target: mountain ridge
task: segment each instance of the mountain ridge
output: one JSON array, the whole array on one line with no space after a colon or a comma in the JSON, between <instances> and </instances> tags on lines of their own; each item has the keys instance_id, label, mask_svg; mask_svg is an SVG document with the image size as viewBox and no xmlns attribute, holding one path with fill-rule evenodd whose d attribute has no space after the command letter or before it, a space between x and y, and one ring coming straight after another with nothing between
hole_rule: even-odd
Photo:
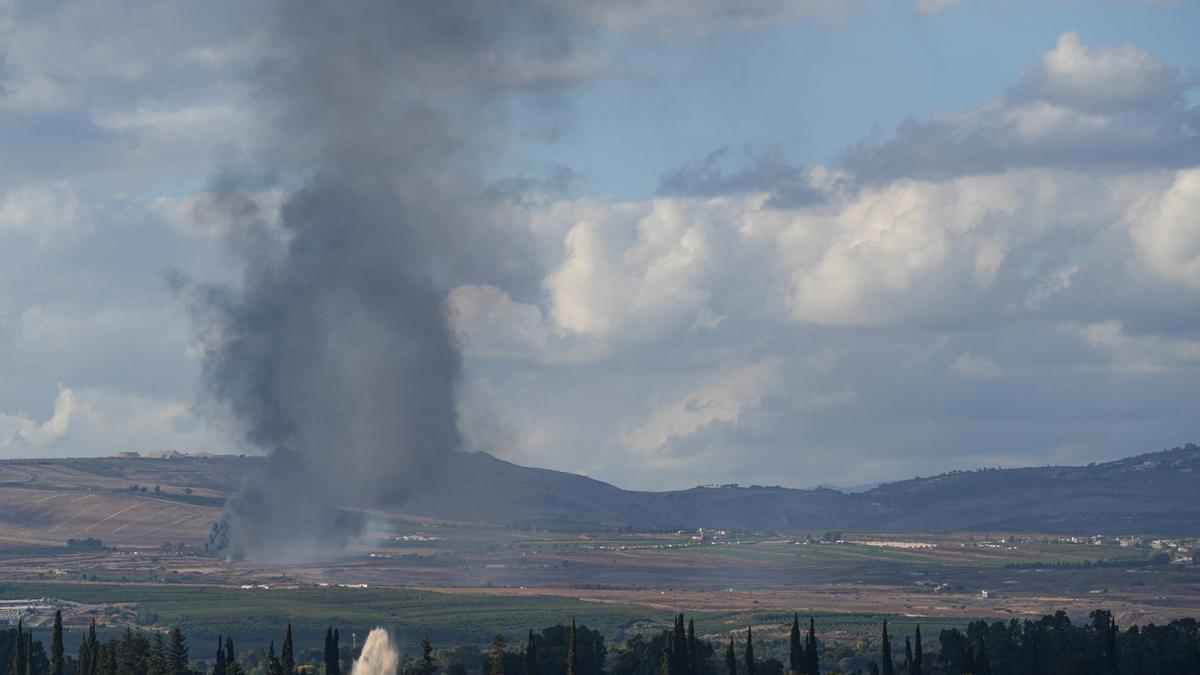
<instances>
[{"instance_id":1,"label":"mountain ridge","mask_svg":"<svg viewBox=\"0 0 1200 675\"><path fill-rule=\"evenodd\" d=\"M1017 531L1055 533L1200 535L1200 446L1191 445L1085 466L1055 466L957 471L882 484L867 491L851 493L823 487L804 489L772 486L698 487L660 492L627 490L593 478L549 469L520 466L481 452L449 454L439 473L406 502L387 511L447 520L504 523L522 527L596 529L624 528L657 530L710 528L731 530L824 532L829 529L872 531ZM63 517L70 517L69 492L104 493L124 507L149 498L174 505L174 513L193 518L196 528L214 519L220 504L247 478L266 474L268 463L262 458L226 455L205 457L0 460L0 526L22 527L32 537L56 518L48 507L61 502ZM35 497L36 490L63 492L63 498ZM28 506L45 498L46 511Z\"/></svg>"}]
</instances>

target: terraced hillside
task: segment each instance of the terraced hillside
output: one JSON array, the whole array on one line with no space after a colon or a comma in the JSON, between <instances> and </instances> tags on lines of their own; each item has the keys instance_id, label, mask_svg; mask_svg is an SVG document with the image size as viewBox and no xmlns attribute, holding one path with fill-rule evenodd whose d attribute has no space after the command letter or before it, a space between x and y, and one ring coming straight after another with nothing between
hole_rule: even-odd
<instances>
[{"instance_id":1,"label":"terraced hillside","mask_svg":"<svg viewBox=\"0 0 1200 675\"><path fill-rule=\"evenodd\" d=\"M232 457L212 458L183 457L167 459L113 459L17 460L0 462L0 547L62 546L72 539L100 538L106 545L156 547L166 540L194 545L204 543L227 495L263 463L260 459Z\"/></svg>"}]
</instances>

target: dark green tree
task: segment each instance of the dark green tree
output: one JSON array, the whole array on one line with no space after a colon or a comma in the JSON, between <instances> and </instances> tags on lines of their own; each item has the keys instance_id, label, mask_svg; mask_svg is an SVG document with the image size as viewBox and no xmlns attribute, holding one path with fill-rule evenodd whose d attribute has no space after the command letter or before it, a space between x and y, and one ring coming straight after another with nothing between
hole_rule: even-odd
<instances>
[{"instance_id":1,"label":"dark green tree","mask_svg":"<svg viewBox=\"0 0 1200 675\"><path fill-rule=\"evenodd\" d=\"M881 671L882 675L895 675L895 671L886 619L883 623L881 647Z\"/></svg>"},{"instance_id":2,"label":"dark green tree","mask_svg":"<svg viewBox=\"0 0 1200 675\"><path fill-rule=\"evenodd\" d=\"M489 656L489 667L488 671L489 675L504 675L504 661L506 650L506 646L504 638L502 634L496 633L493 637L491 650Z\"/></svg>"},{"instance_id":3,"label":"dark green tree","mask_svg":"<svg viewBox=\"0 0 1200 675\"><path fill-rule=\"evenodd\" d=\"M12 657L9 668L9 672L13 675L25 675L27 666L26 642L23 627L23 620L19 618L16 629L15 644Z\"/></svg>"},{"instance_id":4,"label":"dark green tree","mask_svg":"<svg viewBox=\"0 0 1200 675\"><path fill-rule=\"evenodd\" d=\"M295 675L296 668L293 644L292 626L289 622L286 627L285 637L281 648L280 663L283 675Z\"/></svg>"},{"instance_id":5,"label":"dark green tree","mask_svg":"<svg viewBox=\"0 0 1200 675\"><path fill-rule=\"evenodd\" d=\"M803 646L801 642L801 634L798 621L798 612L793 616L793 623L790 630L789 637L789 673L792 675L803 675L807 671L804 659Z\"/></svg>"},{"instance_id":6,"label":"dark green tree","mask_svg":"<svg viewBox=\"0 0 1200 675\"><path fill-rule=\"evenodd\" d=\"M724 658L726 671L726 675L737 675L737 663L733 640L731 636Z\"/></svg>"},{"instance_id":7,"label":"dark green tree","mask_svg":"<svg viewBox=\"0 0 1200 675\"><path fill-rule=\"evenodd\" d=\"M905 654L904 669L905 673L910 673L913 660L913 651L911 641L908 637L905 637Z\"/></svg>"},{"instance_id":8,"label":"dark green tree","mask_svg":"<svg viewBox=\"0 0 1200 675\"><path fill-rule=\"evenodd\" d=\"M156 631L147 658L147 675L168 675L168 665L166 645L161 632ZM219 645L217 654L221 659L221 673L227 675L223 657L224 651Z\"/></svg>"},{"instance_id":9,"label":"dark green tree","mask_svg":"<svg viewBox=\"0 0 1200 675\"><path fill-rule=\"evenodd\" d=\"M695 635L694 621L689 619L687 629L687 646L686 650L687 664L687 675L699 675L698 670L698 647Z\"/></svg>"},{"instance_id":10,"label":"dark green tree","mask_svg":"<svg viewBox=\"0 0 1200 675\"><path fill-rule=\"evenodd\" d=\"M565 658L566 668L566 675L580 675L578 652L577 629L575 620L572 619L569 636L566 659Z\"/></svg>"},{"instance_id":11,"label":"dark green tree","mask_svg":"<svg viewBox=\"0 0 1200 675\"><path fill-rule=\"evenodd\" d=\"M920 625L916 626L913 644L914 642L914 655L909 675L924 675L924 661L922 639Z\"/></svg>"},{"instance_id":12,"label":"dark green tree","mask_svg":"<svg viewBox=\"0 0 1200 675\"><path fill-rule=\"evenodd\" d=\"M264 667L268 675L282 675L282 667L279 660L276 655L273 641L271 641L269 645L269 649L264 661Z\"/></svg>"},{"instance_id":13,"label":"dark green tree","mask_svg":"<svg viewBox=\"0 0 1200 675\"><path fill-rule=\"evenodd\" d=\"M991 675L991 661L985 639L981 636L975 644L974 655L974 670L972 671L974 675Z\"/></svg>"},{"instance_id":14,"label":"dark green tree","mask_svg":"<svg viewBox=\"0 0 1200 675\"><path fill-rule=\"evenodd\" d=\"M748 626L746 642L743 658L745 663L746 675L754 675L755 671L755 658L753 646L751 627Z\"/></svg>"},{"instance_id":15,"label":"dark green tree","mask_svg":"<svg viewBox=\"0 0 1200 675\"><path fill-rule=\"evenodd\" d=\"M523 661L523 675L538 675L537 653L533 629L529 629L527 643L525 649Z\"/></svg>"},{"instance_id":16,"label":"dark green tree","mask_svg":"<svg viewBox=\"0 0 1200 675\"><path fill-rule=\"evenodd\" d=\"M815 620L810 616L810 623L805 646L804 652L808 675L819 675L820 671L818 645L815 633Z\"/></svg>"},{"instance_id":17,"label":"dark green tree","mask_svg":"<svg viewBox=\"0 0 1200 675\"><path fill-rule=\"evenodd\" d=\"M91 664L92 646L88 639L94 639L94 619L91 628L81 641L76 660L76 667L77 675L93 675L94 671Z\"/></svg>"},{"instance_id":18,"label":"dark green tree","mask_svg":"<svg viewBox=\"0 0 1200 675\"><path fill-rule=\"evenodd\" d=\"M50 667L50 675L64 675L64 654L62 628L62 617L61 610L56 610L54 620L51 644Z\"/></svg>"},{"instance_id":19,"label":"dark green tree","mask_svg":"<svg viewBox=\"0 0 1200 675\"><path fill-rule=\"evenodd\" d=\"M436 666L433 655L433 648L432 643L428 635L423 635L420 641L420 646L422 651L422 655L420 667L420 672L424 675L432 675L436 670Z\"/></svg>"},{"instance_id":20,"label":"dark green tree","mask_svg":"<svg viewBox=\"0 0 1200 675\"><path fill-rule=\"evenodd\" d=\"M226 675L227 666L224 648L223 637L219 635L218 638L218 646L215 657L213 675Z\"/></svg>"},{"instance_id":21,"label":"dark green tree","mask_svg":"<svg viewBox=\"0 0 1200 675\"><path fill-rule=\"evenodd\" d=\"M186 644L186 640L181 630L177 626L170 632L170 643L167 660L168 666L168 675L190 675L189 667L188 648Z\"/></svg>"},{"instance_id":22,"label":"dark green tree","mask_svg":"<svg viewBox=\"0 0 1200 675\"><path fill-rule=\"evenodd\" d=\"M558 625L545 628L539 634L535 634L537 667L540 675L566 675L568 661L574 661L577 675L600 675L605 665L606 651L603 635L598 631L592 630L583 625L577 625L573 631L571 626ZM660 653L655 655L652 667L657 671ZM574 643L574 658L568 658L571 648Z\"/></svg>"}]
</instances>

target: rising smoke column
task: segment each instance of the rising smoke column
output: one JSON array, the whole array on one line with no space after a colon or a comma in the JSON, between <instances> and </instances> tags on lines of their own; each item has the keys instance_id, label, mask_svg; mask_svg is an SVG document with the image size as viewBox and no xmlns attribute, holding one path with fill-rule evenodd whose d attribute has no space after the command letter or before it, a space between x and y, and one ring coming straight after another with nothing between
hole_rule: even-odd
<instances>
[{"instance_id":1,"label":"rising smoke column","mask_svg":"<svg viewBox=\"0 0 1200 675\"><path fill-rule=\"evenodd\" d=\"M220 194L223 212L237 220L227 239L243 269L240 285L194 287L191 294L207 348L202 375L208 398L248 443L269 453L269 469L230 500L211 542L231 554L259 560L306 560L328 553L360 533L363 523L356 509L398 503L436 472L440 459L459 447L454 395L460 360L442 308L446 291L455 284L487 279L511 261L505 237L488 227L480 175L504 133L497 102L507 91L532 84L520 71L530 63L526 49L562 42L549 16L518 4L472 1L407 2L386 0L338 1L285 2L270 48L271 55L253 75L255 110L273 129L253 158L256 166L268 166L288 193L278 225L268 222L235 179Z\"/></svg>"}]
</instances>

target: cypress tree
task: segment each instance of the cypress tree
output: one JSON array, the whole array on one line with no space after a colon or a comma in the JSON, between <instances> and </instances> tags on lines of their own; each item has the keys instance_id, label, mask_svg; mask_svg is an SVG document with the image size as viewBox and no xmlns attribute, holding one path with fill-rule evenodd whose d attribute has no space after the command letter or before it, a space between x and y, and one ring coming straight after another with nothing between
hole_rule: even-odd
<instances>
[{"instance_id":1,"label":"cypress tree","mask_svg":"<svg viewBox=\"0 0 1200 675\"><path fill-rule=\"evenodd\" d=\"M332 647L332 643L333 639L332 634L332 627L328 627L324 640L324 649L323 651L325 671L326 675L330 675L334 672L335 668L331 661Z\"/></svg>"},{"instance_id":2,"label":"cypress tree","mask_svg":"<svg viewBox=\"0 0 1200 675\"><path fill-rule=\"evenodd\" d=\"M537 659L536 654L536 647L533 630L529 629L528 636L524 657L524 675L538 675Z\"/></svg>"},{"instance_id":3,"label":"cypress tree","mask_svg":"<svg viewBox=\"0 0 1200 675\"><path fill-rule=\"evenodd\" d=\"M105 657L102 662L105 666L104 675L117 675L117 651L115 642L110 641L104 651Z\"/></svg>"},{"instance_id":4,"label":"cypress tree","mask_svg":"<svg viewBox=\"0 0 1200 675\"><path fill-rule=\"evenodd\" d=\"M50 675L64 675L64 657L61 610L56 610L54 620L51 645Z\"/></svg>"},{"instance_id":5,"label":"cypress tree","mask_svg":"<svg viewBox=\"0 0 1200 675\"><path fill-rule=\"evenodd\" d=\"M737 666L733 640L731 636L725 656L726 675L737 675Z\"/></svg>"},{"instance_id":6,"label":"cypress tree","mask_svg":"<svg viewBox=\"0 0 1200 675\"><path fill-rule=\"evenodd\" d=\"M213 675L226 675L227 668L224 647L223 638L219 634L218 639L218 647L216 653L213 672Z\"/></svg>"},{"instance_id":7,"label":"cypress tree","mask_svg":"<svg viewBox=\"0 0 1200 675\"><path fill-rule=\"evenodd\" d=\"M227 675L235 675L230 669L237 663L234 648L231 637L226 636L225 652ZM238 664L238 670L241 670L240 664Z\"/></svg>"},{"instance_id":8,"label":"cypress tree","mask_svg":"<svg viewBox=\"0 0 1200 675\"><path fill-rule=\"evenodd\" d=\"M689 620L687 630L687 671L688 675L698 675L697 657L698 659L697 645L695 637L694 624L694 620Z\"/></svg>"},{"instance_id":9,"label":"cypress tree","mask_svg":"<svg viewBox=\"0 0 1200 675\"><path fill-rule=\"evenodd\" d=\"M293 648L293 643L292 626L288 622L285 637L281 651L281 664L283 675L295 675L295 662Z\"/></svg>"},{"instance_id":10,"label":"cypress tree","mask_svg":"<svg viewBox=\"0 0 1200 675\"><path fill-rule=\"evenodd\" d=\"M797 612L794 616L789 637L789 670L792 675L800 675L806 672L802 645Z\"/></svg>"},{"instance_id":11,"label":"cypress tree","mask_svg":"<svg viewBox=\"0 0 1200 675\"><path fill-rule=\"evenodd\" d=\"M268 675L281 675L282 667L275 653L273 640L269 643L269 648L267 656L265 660L265 664Z\"/></svg>"},{"instance_id":12,"label":"cypress tree","mask_svg":"<svg viewBox=\"0 0 1200 675\"><path fill-rule=\"evenodd\" d=\"M572 619L571 629L570 627L568 650L566 658L566 675L580 675L577 645L576 622Z\"/></svg>"},{"instance_id":13,"label":"cypress tree","mask_svg":"<svg viewBox=\"0 0 1200 675\"><path fill-rule=\"evenodd\" d=\"M748 626L746 644L744 654L744 658L746 670L746 675L754 675L755 669L755 659L752 641L752 634L751 627Z\"/></svg>"},{"instance_id":14,"label":"cypress tree","mask_svg":"<svg viewBox=\"0 0 1200 675\"><path fill-rule=\"evenodd\" d=\"M170 645L168 655L168 671L169 675L190 675L188 664L188 650L185 637L179 628L176 627L172 629L170 636Z\"/></svg>"},{"instance_id":15,"label":"cypress tree","mask_svg":"<svg viewBox=\"0 0 1200 675\"><path fill-rule=\"evenodd\" d=\"M684 620L684 616L681 612L676 619L676 628L674 632L675 658L675 672L679 675L688 675L688 648L686 632Z\"/></svg>"},{"instance_id":16,"label":"cypress tree","mask_svg":"<svg viewBox=\"0 0 1200 675\"><path fill-rule=\"evenodd\" d=\"M660 663L659 671L660 675L682 675L676 671L677 660L675 630L678 626L678 621L676 617L673 629L667 632L664 642L663 654Z\"/></svg>"},{"instance_id":17,"label":"cypress tree","mask_svg":"<svg viewBox=\"0 0 1200 675\"><path fill-rule=\"evenodd\" d=\"M422 651L422 662L421 667L423 675L431 675L436 669L432 655L433 651L432 643L428 635L421 637L420 644Z\"/></svg>"},{"instance_id":18,"label":"cypress tree","mask_svg":"<svg viewBox=\"0 0 1200 675\"><path fill-rule=\"evenodd\" d=\"M925 675L925 650L923 646L920 646L920 623L917 624L917 634L912 637L912 670L908 671L908 675Z\"/></svg>"},{"instance_id":19,"label":"cypress tree","mask_svg":"<svg viewBox=\"0 0 1200 675\"><path fill-rule=\"evenodd\" d=\"M91 648L86 637L81 642L79 648L76 665L77 671L77 675L90 675L91 671L90 662Z\"/></svg>"},{"instance_id":20,"label":"cypress tree","mask_svg":"<svg viewBox=\"0 0 1200 675\"><path fill-rule=\"evenodd\" d=\"M883 623L881 650L881 661L882 665L881 670L882 675L895 675L895 670L891 650L891 646L887 628L887 622L886 619Z\"/></svg>"},{"instance_id":21,"label":"cypress tree","mask_svg":"<svg viewBox=\"0 0 1200 675\"><path fill-rule=\"evenodd\" d=\"M154 637L147 659L147 675L167 675L166 646L161 632L156 631ZM217 653L220 660L220 667L225 674L227 670L223 656L224 652L220 645L220 640Z\"/></svg>"},{"instance_id":22,"label":"cypress tree","mask_svg":"<svg viewBox=\"0 0 1200 675\"><path fill-rule=\"evenodd\" d=\"M1108 614L1108 620L1105 632L1105 655L1108 675L1118 675L1119 671L1117 647L1117 637L1118 629L1111 615L1112 614Z\"/></svg>"},{"instance_id":23,"label":"cypress tree","mask_svg":"<svg viewBox=\"0 0 1200 675\"><path fill-rule=\"evenodd\" d=\"M990 659L984 638L980 636L976 644L974 660L974 664L975 670L972 672L976 675L991 675L990 666Z\"/></svg>"},{"instance_id":24,"label":"cypress tree","mask_svg":"<svg viewBox=\"0 0 1200 675\"><path fill-rule=\"evenodd\" d=\"M489 675L504 675L504 659L506 648L504 637L499 632L493 635L492 648L489 657Z\"/></svg>"},{"instance_id":25,"label":"cypress tree","mask_svg":"<svg viewBox=\"0 0 1200 675\"><path fill-rule=\"evenodd\" d=\"M872 660L872 661L868 663L868 675L880 675L879 666Z\"/></svg>"},{"instance_id":26,"label":"cypress tree","mask_svg":"<svg viewBox=\"0 0 1200 675\"><path fill-rule=\"evenodd\" d=\"M910 673L913 661L913 651L910 639L906 635L905 640L905 656L904 669L905 673Z\"/></svg>"},{"instance_id":27,"label":"cypress tree","mask_svg":"<svg viewBox=\"0 0 1200 675\"><path fill-rule=\"evenodd\" d=\"M332 661L334 668L332 675L341 675L340 644L340 636L338 628L333 628L332 645Z\"/></svg>"},{"instance_id":28,"label":"cypress tree","mask_svg":"<svg viewBox=\"0 0 1200 675\"><path fill-rule=\"evenodd\" d=\"M34 675L35 664L34 661L34 654L32 634L32 628L27 633L26 662L26 675Z\"/></svg>"},{"instance_id":29,"label":"cypress tree","mask_svg":"<svg viewBox=\"0 0 1200 675\"><path fill-rule=\"evenodd\" d=\"M808 675L819 675L820 671L818 650L817 645L817 640L815 636L815 620L810 616L810 624L807 636L807 641L804 653L806 658Z\"/></svg>"},{"instance_id":30,"label":"cypress tree","mask_svg":"<svg viewBox=\"0 0 1200 675\"><path fill-rule=\"evenodd\" d=\"M909 675L924 675L923 668L924 663L922 640L920 625L918 624L915 629L914 644L914 656L911 670Z\"/></svg>"},{"instance_id":31,"label":"cypress tree","mask_svg":"<svg viewBox=\"0 0 1200 675\"><path fill-rule=\"evenodd\" d=\"M16 631L14 650L10 666L10 672L13 675L24 675L26 668L26 656L24 635L23 628L23 619L19 618Z\"/></svg>"},{"instance_id":32,"label":"cypress tree","mask_svg":"<svg viewBox=\"0 0 1200 675\"><path fill-rule=\"evenodd\" d=\"M97 675L100 667L99 662L99 644L96 633L95 619L91 620L87 639L88 661L89 667L85 675Z\"/></svg>"}]
</instances>

